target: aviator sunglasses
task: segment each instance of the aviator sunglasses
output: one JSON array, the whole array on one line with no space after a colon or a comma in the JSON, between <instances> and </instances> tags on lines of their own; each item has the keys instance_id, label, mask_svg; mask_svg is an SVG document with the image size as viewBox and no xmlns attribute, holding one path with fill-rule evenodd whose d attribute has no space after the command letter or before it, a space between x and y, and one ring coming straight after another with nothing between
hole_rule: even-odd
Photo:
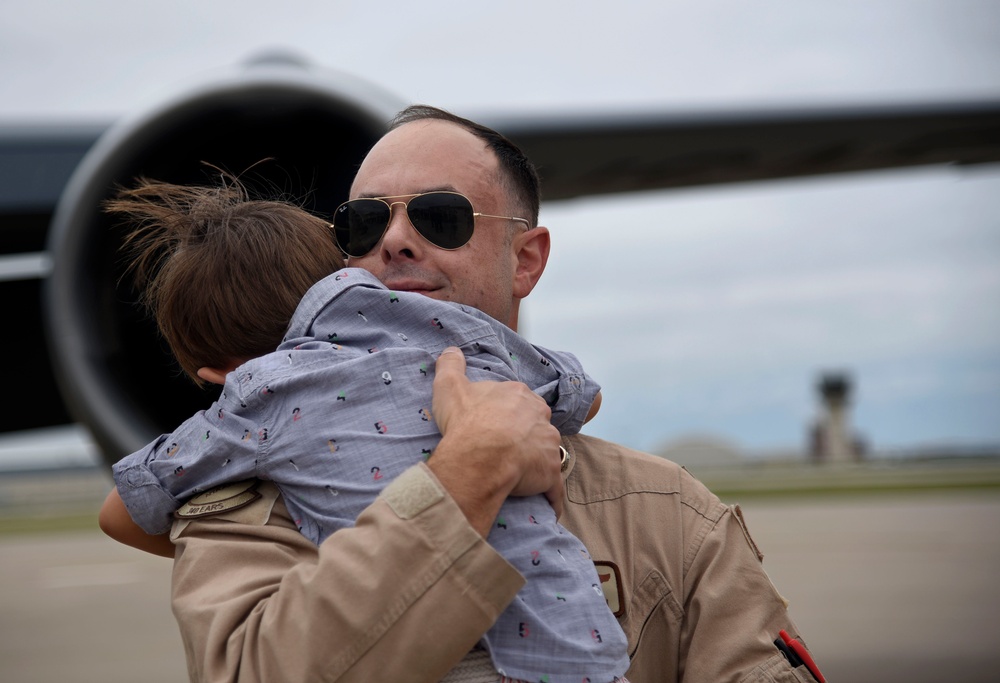
<instances>
[{"instance_id":1,"label":"aviator sunglasses","mask_svg":"<svg viewBox=\"0 0 1000 683\"><path fill-rule=\"evenodd\" d=\"M350 200L340 205L334 214L333 225L336 239L342 251L349 257L361 257L371 251L381 240L391 220L393 206L402 205L413 228L426 240L437 247L447 250L458 249L469 242L474 231L475 219L479 217L518 221L530 228L529 222L523 218L483 214L474 211L471 201L462 194L448 191L437 191L415 195L404 201L389 201L379 198L366 198Z\"/></svg>"}]
</instances>

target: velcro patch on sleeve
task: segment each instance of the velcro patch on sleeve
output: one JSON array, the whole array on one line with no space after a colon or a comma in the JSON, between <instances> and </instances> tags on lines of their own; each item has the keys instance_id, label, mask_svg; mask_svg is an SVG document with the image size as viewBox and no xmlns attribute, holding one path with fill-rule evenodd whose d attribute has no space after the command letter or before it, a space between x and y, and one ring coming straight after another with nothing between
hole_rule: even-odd
<instances>
[{"instance_id":1,"label":"velcro patch on sleeve","mask_svg":"<svg viewBox=\"0 0 1000 683\"><path fill-rule=\"evenodd\" d=\"M435 503L443 499L445 495L438 486L419 465L406 470L379 494L389 505L396 515L405 520L413 518Z\"/></svg>"},{"instance_id":2,"label":"velcro patch on sleeve","mask_svg":"<svg viewBox=\"0 0 1000 683\"><path fill-rule=\"evenodd\" d=\"M261 495L256 491L260 481L253 479L217 487L196 496L180 507L174 514L177 519L190 519L220 514L241 508L259 499Z\"/></svg>"}]
</instances>

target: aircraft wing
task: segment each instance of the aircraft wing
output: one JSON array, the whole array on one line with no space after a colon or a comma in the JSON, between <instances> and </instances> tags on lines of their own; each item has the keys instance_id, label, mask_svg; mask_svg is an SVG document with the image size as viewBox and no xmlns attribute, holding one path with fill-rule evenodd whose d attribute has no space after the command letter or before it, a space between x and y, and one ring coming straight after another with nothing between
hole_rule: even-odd
<instances>
[{"instance_id":1,"label":"aircraft wing","mask_svg":"<svg viewBox=\"0 0 1000 683\"><path fill-rule=\"evenodd\" d=\"M542 172L544 199L551 201L573 197L938 164L973 165L1000 161L1000 100L970 101L836 107L736 110L710 110L694 112L519 115L484 116L480 120L508 135L524 148ZM0 126L0 282L31 273L30 262L16 255L44 252L48 227L54 208L75 169L112 122L30 124L10 122Z\"/></svg>"},{"instance_id":2,"label":"aircraft wing","mask_svg":"<svg viewBox=\"0 0 1000 683\"><path fill-rule=\"evenodd\" d=\"M552 200L588 195L683 187L936 164L977 164L1000 161L1000 100L940 103L764 110L561 116L542 118L499 117L487 123L516 140L540 168L543 179L543 198Z\"/></svg>"},{"instance_id":3,"label":"aircraft wing","mask_svg":"<svg viewBox=\"0 0 1000 683\"><path fill-rule=\"evenodd\" d=\"M368 106L354 94L277 79L201 91L127 123L45 124L0 123L0 297L7 305L7 321L18 321L18 335L4 335L3 350L10 363L7 385L20 390L0 416L0 433L79 421L89 424L109 461L137 447L209 402L177 373L163 351L150 327L119 288L115 244L98 206L116 182L128 182L140 172L179 183L191 179L203 159L230 169L241 169L258 159L272 156L284 164L275 185L293 196L309 197L316 211L329 212L345 197L352 172L388 116L386 105ZM478 117L520 143L541 169L545 200L616 193L931 164L977 164L1000 161L1000 100L992 101L771 110ZM143 403L142 392L132 385L137 375L151 380L160 403Z\"/></svg>"},{"instance_id":4,"label":"aircraft wing","mask_svg":"<svg viewBox=\"0 0 1000 683\"><path fill-rule=\"evenodd\" d=\"M972 165L1000 161L1000 100L969 101L857 106L651 113L562 114L484 117L480 120L515 139L542 170L544 199L548 201L582 196L938 164ZM111 123L51 124L0 124L0 212L5 216L23 208L53 207L78 163Z\"/></svg>"}]
</instances>

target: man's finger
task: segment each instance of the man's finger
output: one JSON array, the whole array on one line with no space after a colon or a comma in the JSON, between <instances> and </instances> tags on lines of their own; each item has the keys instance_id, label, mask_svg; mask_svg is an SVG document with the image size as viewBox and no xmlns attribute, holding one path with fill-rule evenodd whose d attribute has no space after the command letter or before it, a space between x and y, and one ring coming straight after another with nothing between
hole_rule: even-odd
<instances>
[{"instance_id":1,"label":"man's finger","mask_svg":"<svg viewBox=\"0 0 1000 683\"><path fill-rule=\"evenodd\" d=\"M435 421L443 435L447 430L451 414L456 405L456 401L461 404L460 394L463 387L462 382L469 383L465 376L466 362L464 355L458 347L447 347L437 359L435 367L435 376L433 381L432 410Z\"/></svg>"},{"instance_id":2,"label":"man's finger","mask_svg":"<svg viewBox=\"0 0 1000 683\"><path fill-rule=\"evenodd\" d=\"M555 512L557 520L560 519L564 510L564 485L560 477L556 486L553 487L544 494Z\"/></svg>"}]
</instances>

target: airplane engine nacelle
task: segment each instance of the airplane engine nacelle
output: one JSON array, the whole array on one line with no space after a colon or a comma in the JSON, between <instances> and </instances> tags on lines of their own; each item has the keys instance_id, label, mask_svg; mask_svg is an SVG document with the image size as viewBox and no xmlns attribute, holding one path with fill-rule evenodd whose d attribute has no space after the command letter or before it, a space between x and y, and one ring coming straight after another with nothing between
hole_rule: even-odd
<instances>
[{"instance_id":1,"label":"airplane engine nacelle","mask_svg":"<svg viewBox=\"0 0 1000 683\"><path fill-rule=\"evenodd\" d=\"M253 63L109 129L83 159L66 187L52 221L48 249L54 261L45 289L47 340L63 396L75 419L89 426L107 463L137 449L211 403L218 390L200 390L181 373L152 322L139 306L119 252L124 229L100 207L118 186L128 186L139 176L185 184L213 182L203 161L236 174L267 158L247 175L251 186L289 198L322 215L329 215L347 195L350 182L365 153L380 136L401 104L368 86L337 74L313 72L307 65L284 59Z\"/></svg>"}]
</instances>

